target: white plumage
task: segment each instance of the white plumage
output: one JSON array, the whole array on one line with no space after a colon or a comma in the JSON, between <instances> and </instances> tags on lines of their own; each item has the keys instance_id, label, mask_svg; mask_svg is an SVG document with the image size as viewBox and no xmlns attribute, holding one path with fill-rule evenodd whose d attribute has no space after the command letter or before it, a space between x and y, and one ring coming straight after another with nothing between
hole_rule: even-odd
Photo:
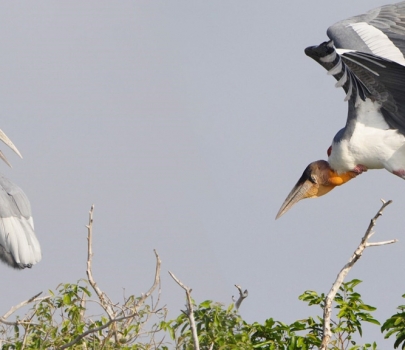
<instances>
[{"instance_id":1,"label":"white plumage","mask_svg":"<svg viewBox=\"0 0 405 350\"><path fill-rule=\"evenodd\" d=\"M405 5L404 1L397 4L382 6L363 15L353 17L337 23L329 28L327 33L331 41L305 49L305 53L321 65L337 80L336 87L342 87L346 94L345 100L348 104L348 114L346 124L335 136L328 150L328 162L319 160L309 164L298 181L285 200L275 219L280 217L301 199L323 196L337 186L346 183L368 169L385 169L405 180Z\"/></svg>"},{"instance_id":2,"label":"white plumage","mask_svg":"<svg viewBox=\"0 0 405 350\"><path fill-rule=\"evenodd\" d=\"M377 102L374 102L367 98L364 102L359 104L358 111L358 116L353 122L353 132L350 139L342 139L341 141L332 143L332 151L328 160L331 167L339 173L350 171L360 164L364 166L368 169L378 169L385 168L391 172L399 169L405 167L405 137L395 129L390 129L388 125L382 117L379 111L381 105Z\"/></svg>"},{"instance_id":3,"label":"white plumage","mask_svg":"<svg viewBox=\"0 0 405 350\"><path fill-rule=\"evenodd\" d=\"M34 232L34 225L29 201L23 190L0 174L0 260L12 267L19 269L30 267L41 260L41 251L39 243ZM7 144L13 150L21 156L17 149L4 133L0 129L0 140ZM6 157L1 153L1 158L8 164Z\"/></svg>"},{"instance_id":4,"label":"white plumage","mask_svg":"<svg viewBox=\"0 0 405 350\"><path fill-rule=\"evenodd\" d=\"M371 51L374 55L386 58L399 63L405 66L405 59L402 53L394 44L387 35L377 28L365 22L360 22L358 23L354 23L349 25L360 37Z\"/></svg>"},{"instance_id":5,"label":"white plumage","mask_svg":"<svg viewBox=\"0 0 405 350\"><path fill-rule=\"evenodd\" d=\"M335 24L326 31L331 41L306 49L306 53L324 67L337 81L336 86L345 89L349 109L346 125L335 136L332 143L328 161L332 169L339 173L351 171L359 173L365 170L383 168L405 179L405 15L405 1L397 4L382 6L363 15L353 17Z\"/></svg>"}]
</instances>

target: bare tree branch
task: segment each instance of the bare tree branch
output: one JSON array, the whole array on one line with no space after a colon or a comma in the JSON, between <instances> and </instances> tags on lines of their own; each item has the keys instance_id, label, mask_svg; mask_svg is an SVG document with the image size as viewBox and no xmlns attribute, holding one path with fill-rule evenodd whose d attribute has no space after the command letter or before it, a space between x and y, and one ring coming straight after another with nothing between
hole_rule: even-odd
<instances>
[{"instance_id":1,"label":"bare tree branch","mask_svg":"<svg viewBox=\"0 0 405 350\"><path fill-rule=\"evenodd\" d=\"M115 319L113 319L109 321L105 324L101 326L87 330L81 334L72 341L60 347L59 350L62 350L72 346L88 335L99 331L106 328L112 324L126 319L134 316L132 315L128 315L130 316L126 316Z\"/></svg>"},{"instance_id":2,"label":"bare tree branch","mask_svg":"<svg viewBox=\"0 0 405 350\"><path fill-rule=\"evenodd\" d=\"M238 310L243 300L248 297L248 292L247 288L243 293L241 286L237 285L235 285L239 292L239 297L237 301L235 303L235 308ZM233 301L235 301L234 296L232 296Z\"/></svg>"},{"instance_id":3,"label":"bare tree branch","mask_svg":"<svg viewBox=\"0 0 405 350\"><path fill-rule=\"evenodd\" d=\"M38 297L43 293L41 292L27 300L24 301L13 307L1 317L0 318L0 322L4 324L9 325L15 326L16 325L23 324L24 322L23 320L14 322L6 321L6 319L16 311L22 307L28 304L33 302L42 301L50 298L52 296L47 296L39 298Z\"/></svg>"},{"instance_id":4,"label":"bare tree branch","mask_svg":"<svg viewBox=\"0 0 405 350\"><path fill-rule=\"evenodd\" d=\"M391 244L398 242L397 238L392 240L380 242L367 243L366 246L367 247L379 246Z\"/></svg>"},{"instance_id":5,"label":"bare tree branch","mask_svg":"<svg viewBox=\"0 0 405 350\"><path fill-rule=\"evenodd\" d=\"M104 310L105 310L108 315L110 319L114 319L114 312L111 307L111 303L107 296L101 290L97 285L93 277L92 272L92 259L93 255L92 248L92 241L93 221L94 203L89 212L89 224L86 226L88 230L88 249L87 268L86 272L89 280L89 282L93 289L96 293Z\"/></svg>"},{"instance_id":6,"label":"bare tree branch","mask_svg":"<svg viewBox=\"0 0 405 350\"><path fill-rule=\"evenodd\" d=\"M348 262L341 270L338 275L331 289L325 299L325 304L323 316L323 336L322 343L320 349L322 350L326 350L329 342L332 336L330 325L331 321L331 315L332 303L340 287L349 271L360 258L363 252L367 247L384 245L393 243L397 242L397 239L384 242L368 243L367 240L374 234L373 229L375 227L377 219L382 216L384 209L393 202L390 200L388 201L380 200L384 203L377 213L371 221L362 239L360 244L357 248Z\"/></svg>"},{"instance_id":7,"label":"bare tree branch","mask_svg":"<svg viewBox=\"0 0 405 350\"><path fill-rule=\"evenodd\" d=\"M154 282L150 289L141 297L137 303L137 307L141 306L147 298L149 298L153 292L160 283L160 271L161 261L158 254L156 250L154 248L154 251L156 259L156 265Z\"/></svg>"},{"instance_id":8,"label":"bare tree branch","mask_svg":"<svg viewBox=\"0 0 405 350\"><path fill-rule=\"evenodd\" d=\"M25 324L23 325L24 329L24 333L22 345L20 350L23 350L25 348L28 338L29 334L29 330L32 325L32 323L31 322L35 315L37 310L35 310L35 312L31 314L30 318L29 316L29 320L28 324Z\"/></svg>"},{"instance_id":9,"label":"bare tree branch","mask_svg":"<svg viewBox=\"0 0 405 350\"><path fill-rule=\"evenodd\" d=\"M187 299L187 303L186 308L187 308L186 313L189 319L190 325L192 331L192 335L194 344L194 350L199 350L199 343L196 326L194 316L193 308L193 304L191 298L191 291L193 290L186 286L178 279L176 277L173 273L169 271L169 273L171 276L179 286L185 290Z\"/></svg>"},{"instance_id":10,"label":"bare tree branch","mask_svg":"<svg viewBox=\"0 0 405 350\"><path fill-rule=\"evenodd\" d=\"M156 258L156 269L155 278L154 282L152 286L145 295L141 298L137 304L135 310L131 314L121 317L113 319L110 319L110 321L103 325L95 328L90 329L84 332L77 337L72 341L70 343L66 344L59 348L61 350L70 347L78 342L82 339L90 334L97 332L108 327L114 323L122 321L129 319L132 319L138 315L137 311L139 306L150 296L160 282L160 269L161 261L155 249L154 251ZM91 238L90 241L91 244ZM90 272L91 275L91 269ZM90 252L91 254L91 249Z\"/></svg>"},{"instance_id":11,"label":"bare tree branch","mask_svg":"<svg viewBox=\"0 0 405 350\"><path fill-rule=\"evenodd\" d=\"M160 273L161 261L159 256L156 250L154 250L154 252L156 259L156 265L154 283L146 293L142 295L142 297L136 302L135 306L132 311L132 317L134 317L138 315L138 310L140 306L142 306L146 299L150 297L155 290L160 284ZM126 323L129 324L133 320L129 318ZM156 310L157 305L156 303L156 306L151 308ZM160 290L159 293L160 295Z\"/></svg>"},{"instance_id":12,"label":"bare tree branch","mask_svg":"<svg viewBox=\"0 0 405 350\"><path fill-rule=\"evenodd\" d=\"M87 270L86 270L89 282L99 299L101 305L108 315L110 319L109 325L113 324L113 332L116 342L118 342L116 326L116 322L124 320L126 321L126 326L131 323L134 318L138 316L138 310L151 295L160 284L160 271L161 261L157 252L154 250L156 261L156 267L154 280L153 284L146 293L141 296L136 302L134 297L134 306L127 308L129 312L128 316L123 308L116 312L117 305L113 305L112 301L108 297L97 285L92 274L92 259L93 255L92 246L93 220L94 205L92 205L89 214L89 222L87 226L88 232L88 247ZM86 334L93 333L87 331L85 335L78 338L76 342L83 338ZM117 318L119 314L124 316ZM154 313L154 309L150 314ZM106 328L105 324L102 328ZM144 323L148 320L141 322Z\"/></svg>"}]
</instances>

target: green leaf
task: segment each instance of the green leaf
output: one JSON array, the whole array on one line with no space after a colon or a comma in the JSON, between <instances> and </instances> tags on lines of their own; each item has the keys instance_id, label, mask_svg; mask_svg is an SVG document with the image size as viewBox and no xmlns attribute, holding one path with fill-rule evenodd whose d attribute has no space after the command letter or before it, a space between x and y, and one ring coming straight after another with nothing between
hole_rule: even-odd
<instances>
[{"instance_id":1,"label":"green leaf","mask_svg":"<svg viewBox=\"0 0 405 350\"><path fill-rule=\"evenodd\" d=\"M64 296L63 294L63 301L64 305L70 305L71 303L71 296L69 294L65 294Z\"/></svg>"},{"instance_id":2,"label":"green leaf","mask_svg":"<svg viewBox=\"0 0 405 350\"><path fill-rule=\"evenodd\" d=\"M369 305L363 304L362 304L358 307L361 309L368 311L373 311L377 310L377 308Z\"/></svg>"},{"instance_id":3,"label":"green leaf","mask_svg":"<svg viewBox=\"0 0 405 350\"><path fill-rule=\"evenodd\" d=\"M234 307L234 304L232 303L228 306L227 311L228 313L232 311Z\"/></svg>"},{"instance_id":4,"label":"green leaf","mask_svg":"<svg viewBox=\"0 0 405 350\"><path fill-rule=\"evenodd\" d=\"M373 318L368 318L370 319L365 319L365 321L373 324L380 325L380 322L377 320Z\"/></svg>"},{"instance_id":5,"label":"green leaf","mask_svg":"<svg viewBox=\"0 0 405 350\"><path fill-rule=\"evenodd\" d=\"M212 302L211 300L207 300L199 304L199 308L209 308L211 306Z\"/></svg>"}]
</instances>

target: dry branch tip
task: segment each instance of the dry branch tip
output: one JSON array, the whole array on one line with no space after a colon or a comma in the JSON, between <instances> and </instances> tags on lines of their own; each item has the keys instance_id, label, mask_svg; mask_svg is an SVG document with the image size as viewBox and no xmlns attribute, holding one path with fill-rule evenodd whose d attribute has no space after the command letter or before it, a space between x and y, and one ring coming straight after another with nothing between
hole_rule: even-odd
<instances>
[{"instance_id":1,"label":"dry branch tip","mask_svg":"<svg viewBox=\"0 0 405 350\"><path fill-rule=\"evenodd\" d=\"M383 204L376 214L371 220L369 225L359 245L356 249L352 256L339 273L335 281L325 299L325 303L323 317L323 337L320 349L322 350L326 350L332 335L330 326L331 322L332 304L337 292L342 284L349 271L360 258L364 250L368 247L385 245L395 243L398 241L395 239L389 241L372 243L367 242L370 237L376 232L372 230L376 224L377 219L381 216L385 208L392 203L392 200L384 201L386 200L381 199Z\"/></svg>"}]
</instances>

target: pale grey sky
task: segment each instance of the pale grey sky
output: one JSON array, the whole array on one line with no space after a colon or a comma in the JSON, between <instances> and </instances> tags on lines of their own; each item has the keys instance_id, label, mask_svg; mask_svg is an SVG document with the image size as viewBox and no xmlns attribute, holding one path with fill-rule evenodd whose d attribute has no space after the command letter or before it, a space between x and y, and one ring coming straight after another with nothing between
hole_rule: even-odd
<instances>
[{"instance_id":1,"label":"pale grey sky","mask_svg":"<svg viewBox=\"0 0 405 350\"><path fill-rule=\"evenodd\" d=\"M379 308L376 315L381 321L393 314L405 290L404 181L383 170L369 172L322 198L300 202L277 222L274 218L281 204L309 162L324 158L334 135L346 122L346 107L343 90L334 89L334 80L317 64L304 54L305 47L327 40L326 29L335 22L387 3L375 0L347 2L325 1L176 1L72 1L0 2L0 126L14 142L24 156L23 161L7 153L14 169L0 168L3 173L24 189L31 201L37 234L43 248L43 260L32 269L19 272L0 265L4 283L0 290L0 315L10 307L42 290L54 289L60 282L74 282L85 277L87 212L95 203L94 248L94 275L100 287L116 300L121 300L122 292L140 294L151 286L155 266L153 248L157 249L162 261L162 301L175 317L184 303L184 293L167 275L169 269L192 289L196 302L210 299L228 304L236 292L235 283L249 290L249 296L242 305L241 314L248 322L265 320L270 317L287 322L315 314L318 309L306 307L297 297L307 289L327 292L340 269L352 254L382 198L395 200L378 223L375 240L400 239L397 245L368 249L348 277L364 280L360 288L364 301ZM389 348L392 341L383 342L378 327L367 327L363 342L377 339L381 348Z\"/></svg>"}]
</instances>

